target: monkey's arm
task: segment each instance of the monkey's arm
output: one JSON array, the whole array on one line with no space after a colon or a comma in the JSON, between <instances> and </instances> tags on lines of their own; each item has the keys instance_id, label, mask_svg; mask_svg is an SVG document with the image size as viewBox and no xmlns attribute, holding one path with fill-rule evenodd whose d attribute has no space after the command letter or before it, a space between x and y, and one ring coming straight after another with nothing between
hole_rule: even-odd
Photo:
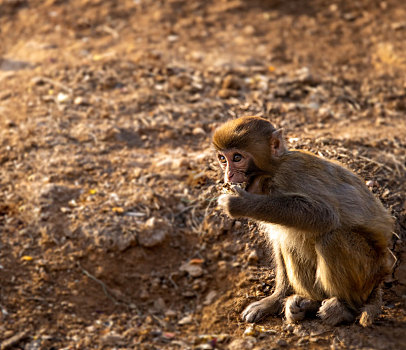
<instances>
[{"instance_id":1,"label":"monkey's arm","mask_svg":"<svg viewBox=\"0 0 406 350\"><path fill-rule=\"evenodd\" d=\"M315 232L328 232L338 227L340 223L338 213L329 205L321 201L314 200L304 195L295 193L290 193L270 195L261 195L249 193L243 190L237 189L239 196L231 195L222 195L219 199L219 205L231 216L236 218L241 217L245 217L261 221L293 227L303 230L307 230Z\"/></svg>"}]
</instances>

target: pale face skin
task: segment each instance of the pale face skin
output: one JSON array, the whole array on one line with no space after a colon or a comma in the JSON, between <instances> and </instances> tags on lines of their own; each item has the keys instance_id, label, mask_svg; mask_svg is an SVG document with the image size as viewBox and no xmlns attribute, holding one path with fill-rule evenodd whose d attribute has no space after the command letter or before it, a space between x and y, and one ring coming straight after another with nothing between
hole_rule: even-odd
<instances>
[{"instance_id":1,"label":"pale face skin","mask_svg":"<svg viewBox=\"0 0 406 350\"><path fill-rule=\"evenodd\" d=\"M246 176L246 172L249 167L251 158L252 158L250 154L246 152L235 149L227 150L218 153L218 159L221 167L224 172L224 183L239 183L248 182L248 177Z\"/></svg>"},{"instance_id":2,"label":"pale face skin","mask_svg":"<svg viewBox=\"0 0 406 350\"><path fill-rule=\"evenodd\" d=\"M242 183L246 183L245 191L253 193L261 194L261 189L259 185L259 179L258 175L264 173L255 165L254 158L249 152L237 149L231 149L218 152L218 159L221 167L224 173L224 182L233 184Z\"/></svg>"}]
</instances>

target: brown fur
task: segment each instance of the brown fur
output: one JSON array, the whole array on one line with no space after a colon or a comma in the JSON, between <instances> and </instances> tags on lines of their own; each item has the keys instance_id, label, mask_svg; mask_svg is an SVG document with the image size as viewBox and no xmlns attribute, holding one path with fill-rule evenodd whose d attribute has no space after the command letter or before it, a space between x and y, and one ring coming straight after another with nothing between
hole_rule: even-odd
<instances>
[{"instance_id":1,"label":"brown fur","mask_svg":"<svg viewBox=\"0 0 406 350\"><path fill-rule=\"evenodd\" d=\"M244 117L226 123L215 131L213 142L219 152L227 152L227 163L234 151L239 151L259 168L264 173L247 179L257 191L238 190L238 195L222 195L219 199L219 205L232 217L247 217L260 222L272 242L277 270L276 290L271 296L248 306L242 317L249 322L255 322L268 314L280 311L283 299L292 291L298 296L288 301L289 309L284 309L288 320L299 320L306 312L306 307L301 308L300 300L310 300L302 305L314 305L325 300L318 313L321 318L331 325L351 320L353 315L362 312L361 324L368 326L379 313L379 299L373 295L380 295L379 285L387 272L386 259L388 239L392 229L392 220L388 213L368 189L360 178L340 165L305 152L287 150L280 130L276 130L267 120L257 117ZM296 317L295 312L301 315Z\"/></svg>"}]
</instances>

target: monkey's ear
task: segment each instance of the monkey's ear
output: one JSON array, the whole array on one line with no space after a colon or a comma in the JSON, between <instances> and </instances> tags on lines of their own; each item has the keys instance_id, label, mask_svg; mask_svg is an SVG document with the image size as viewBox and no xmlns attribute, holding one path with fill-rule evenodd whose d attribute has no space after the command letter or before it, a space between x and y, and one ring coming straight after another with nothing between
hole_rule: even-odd
<instances>
[{"instance_id":1,"label":"monkey's ear","mask_svg":"<svg viewBox=\"0 0 406 350\"><path fill-rule=\"evenodd\" d=\"M285 143L283 133L283 129L277 129L272 133L270 141L271 152L272 156L279 157L286 153L287 149Z\"/></svg>"}]
</instances>

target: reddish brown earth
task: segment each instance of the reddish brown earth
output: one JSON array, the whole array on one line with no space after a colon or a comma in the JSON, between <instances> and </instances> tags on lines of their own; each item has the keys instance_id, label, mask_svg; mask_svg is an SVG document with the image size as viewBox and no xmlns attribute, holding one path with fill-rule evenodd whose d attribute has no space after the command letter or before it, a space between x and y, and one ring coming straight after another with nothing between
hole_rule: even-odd
<instances>
[{"instance_id":1,"label":"reddish brown earth","mask_svg":"<svg viewBox=\"0 0 406 350\"><path fill-rule=\"evenodd\" d=\"M403 0L373 1L282 0L164 1L138 0L109 1L93 0L0 0L0 335L1 349L278 349L406 349L406 53L406 4ZM246 304L272 292L274 275L264 237L252 223L227 219L216 208L220 175L210 143L211 131L222 122L241 115L262 115L284 129L291 147L306 150L341 162L361 176L397 220L391 248L397 258L393 274L385 281L383 314L371 328L363 329L357 323L330 328L313 319L298 325L286 325L281 317L271 317L251 332L238 316Z\"/></svg>"}]
</instances>

